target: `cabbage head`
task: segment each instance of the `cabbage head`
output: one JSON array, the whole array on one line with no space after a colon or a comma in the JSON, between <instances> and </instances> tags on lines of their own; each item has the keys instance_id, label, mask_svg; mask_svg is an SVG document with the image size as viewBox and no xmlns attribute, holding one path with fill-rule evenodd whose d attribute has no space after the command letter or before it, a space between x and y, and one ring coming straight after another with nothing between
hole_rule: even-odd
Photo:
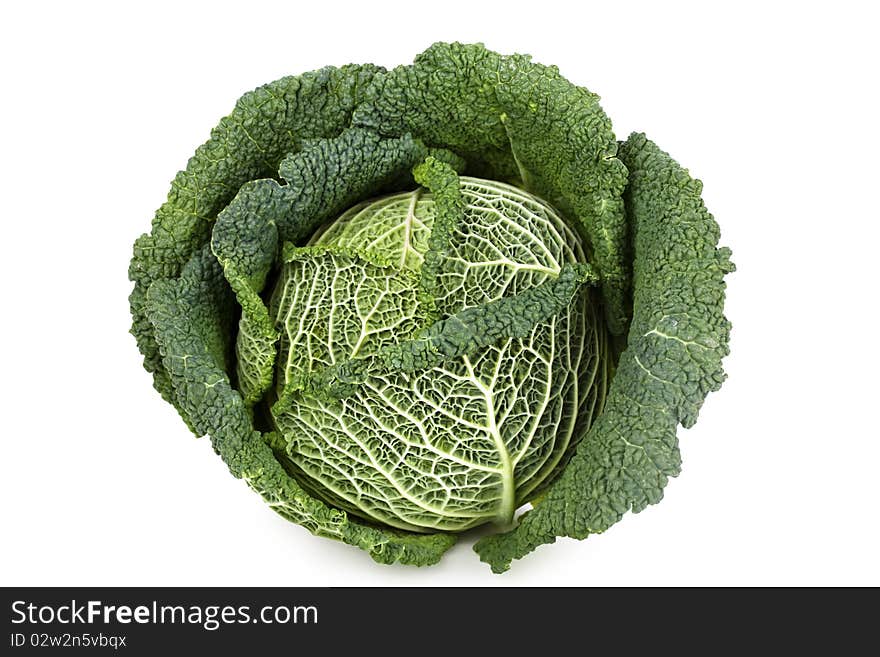
<instances>
[{"instance_id":1,"label":"cabbage head","mask_svg":"<svg viewBox=\"0 0 880 657\"><path fill-rule=\"evenodd\" d=\"M157 389L198 436L207 434L234 476L244 479L276 512L315 533L361 547L380 563L433 564L467 530L490 522L499 530L478 540L474 548L495 572L558 536L584 538L661 499L664 486L681 469L676 427L693 425L705 396L721 386L730 327L723 315L724 275L733 270L727 249L717 247L719 229L701 201L701 184L641 133L617 143L596 96L523 55L501 56L478 45L440 44L395 70L356 64L284 78L244 95L177 176L150 232L137 239L130 268L133 333Z\"/></svg>"}]
</instances>

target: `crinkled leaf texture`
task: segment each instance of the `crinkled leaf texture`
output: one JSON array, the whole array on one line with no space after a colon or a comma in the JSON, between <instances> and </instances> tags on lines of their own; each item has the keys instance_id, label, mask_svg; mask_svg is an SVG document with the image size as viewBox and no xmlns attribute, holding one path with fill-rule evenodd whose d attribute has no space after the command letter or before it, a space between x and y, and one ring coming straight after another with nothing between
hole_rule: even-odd
<instances>
[{"instance_id":1,"label":"crinkled leaf texture","mask_svg":"<svg viewBox=\"0 0 880 657\"><path fill-rule=\"evenodd\" d=\"M701 184L642 134L632 135L618 154L629 169L630 181L624 198L633 233L634 251L633 315L626 348L621 355L603 411L545 497L520 519L519 525L510 532L482 538L474 548L496 573L507 569L511 561L560 536L582 539L611 527L628 510L638 511L660 501L667 479L680 473L680 457L676 433L677 425L692 426L707 393L719 389L724 379L720 360L727 354L730 325L723 315L724 276L733 270L729 250L717 247L719 228L700 200Z\"/></svg>"},{"instance_id":2,"label":"crinkled leaf texture","mask_svg":"<svg viewBox=\"0 0 880 657\"><path fill-rule=\"evenodd\" d=\"M676 427L693 425L705 395L721 386L730 325L723 316L724 275L733 270L727 249L718 249L718 227L700 200L700 183L641 134L618 145L595 95L523 55L501 56L479 45L435 44L409 65L388 71L372 65L331 67L270 83L242 97L177 176L148 233L136 240L130 271L132 332L157 389L197 435L210 435L215 452L276 511L314 533L361 547L380 563L433 564L454 544L458 532L492 519L509 523L517 506L533 504L511 530L480 539L474 548L495 572L557 536L583 538L660 499L667 479L680 471Z\"/></svg>"}]
</instances>

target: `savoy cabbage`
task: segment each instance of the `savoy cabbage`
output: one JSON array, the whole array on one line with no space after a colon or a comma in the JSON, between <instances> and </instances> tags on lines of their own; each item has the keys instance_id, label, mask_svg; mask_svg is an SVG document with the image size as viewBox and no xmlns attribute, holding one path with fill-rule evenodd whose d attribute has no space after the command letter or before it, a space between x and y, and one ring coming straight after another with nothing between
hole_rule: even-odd
<instances>
[{"instance_id":1,"label":"savoy cabbage","mask_svg":"<svg viewBox=\"0 0 880 657\"><path fill-rule=\"evenodd\" d=\"M583 538L660 499L668 477L680 471L676 427L693 425L705 395L721 386L730 326L723 313L724 275L733 270L728 249L718 248L718 227L701 202L701 184L641 133L618 144L595 95L523 55L501 56L478 45L436 44L410 64L388 71L368 64L329 68L273 82L243 96L174 180L168 199L155 215L152 232L137 239L131 264L133 333L158 390L197 435L207 435L234 475L243 479L280 514L316 533L362 547L381 563L434 564L464 530L493 521L504 531L479 539L474 549L496 571L557 536Z\"/></svg>"}]
</instances>

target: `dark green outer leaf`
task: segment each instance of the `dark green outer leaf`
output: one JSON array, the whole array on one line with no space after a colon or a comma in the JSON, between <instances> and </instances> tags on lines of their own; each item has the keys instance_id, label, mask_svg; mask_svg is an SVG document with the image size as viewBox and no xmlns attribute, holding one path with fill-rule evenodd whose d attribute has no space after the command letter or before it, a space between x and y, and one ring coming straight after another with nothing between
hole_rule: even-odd
<instances>
[{"instance_id":1,"label":"dark green outer leaf","mask_svg":"<svg viewBox=\"0 0 880 657\"><path fill-rule=\"evenodd\" d=\"M280 514L319 535L335 538L368 551L374 559L383 563L399 562L415 565L434 564L455 541L455 536L443 534L420 535L373 527L351 520L345 512L328 506L308 494L289 476L275 457L268 443L271 439L254 430L242 397L231 386L222 363L226 348L221 339L229 334L224 312L231 302L231 296L219 264L207 246L194 255L178 279L156 281L147 294L147 315L154 328L164 367L169 374L177 402L199 434L209 434L215 451L221 456L234 476L242 478Z\"/></svg>"},{"instance_id":2,"label":"dark green outer leaf","mask_svg":"<svg viewBox=\"0 0 880 657\"><path fill-rule=\"evenodd\" d=\"M167 201L156 213L151 232L140 237L135 244L128 277L136 284L130 298L133 321L132 332L144 357L144 367L154 374L154 385L164 398L176 406L192 429L192 423L176 402L167 372L163 368L151 325L146 316L146 294L152 281L176 277L192 254L208 241L212 222L218 213L235 195L246 181L274 176L282 157L297 150L304 139L335 136L348 126L355 106L362 101L363 92L380 68L372 65L350 65L339 68L328 67L315 72L283 78L242 96L231 114L223 119L174 180Z\"/></svg>"},{"instance_id":3,"label":"dark green outer leaf","mask_svg":"<svg viewBox=\"0 0 880 657\"><path fill-rule=\"evenodd\" d=\"M724 378L720 360L727 354L730 325L723 315L724 275L734 270L728 248L716 248L720 230L700 198L701 184L642 134L634 134L622 146L620 155L630 172L630 182L625 196L627 212L634 230L634 313L627 348L621 356L603 413L582 441L564 471L533 510L524 515L515 530L481 539L474 548L496 573L505 571L512 561L561 536L581 539L607 529L631 509L635 513L660 500L668 478L677 475L681 466L675 428L680 424L691 426L706 395L719 388Z\"/></svg>"}]
</instances>

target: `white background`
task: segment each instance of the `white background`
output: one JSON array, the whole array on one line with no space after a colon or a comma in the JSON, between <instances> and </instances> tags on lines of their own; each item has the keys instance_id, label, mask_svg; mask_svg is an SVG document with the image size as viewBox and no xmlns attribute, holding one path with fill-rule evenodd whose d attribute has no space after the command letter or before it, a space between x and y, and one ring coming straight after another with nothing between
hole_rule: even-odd
<instances>
[{"instance_id":1,"label":"white background","mask_svg":"<svg viewBox=\"0 0 880 657\"><path fill-rule=\"evenodd\" d=\"M145 3L140 11L121 3L6 3L0 17L2 248L2 360L0 585L532 585L880 584L880 438L878 410L878 135L876 20L858 3L733 3L728 11L704 4L442 1L399 3ZM697 427L680 433L684 466L661 504L623 521L604 535L542 547L501 576L492 576L464 541L432 569L380 566L356 549L313 536L275 515L215 457L207 439L194 440L173 410L152 389L129 331L127 266L133 240L147 229L175 174L240 94L272 79L326 65L370 61L386 66L405 63L435 40L481 41L501 52L527 52L600 95L620 137L641 129L704 181L706 203L716 216L739 270L730 277L727 313L734 323L728 382L707 401Z\"/></svg>"}]
</instances>

